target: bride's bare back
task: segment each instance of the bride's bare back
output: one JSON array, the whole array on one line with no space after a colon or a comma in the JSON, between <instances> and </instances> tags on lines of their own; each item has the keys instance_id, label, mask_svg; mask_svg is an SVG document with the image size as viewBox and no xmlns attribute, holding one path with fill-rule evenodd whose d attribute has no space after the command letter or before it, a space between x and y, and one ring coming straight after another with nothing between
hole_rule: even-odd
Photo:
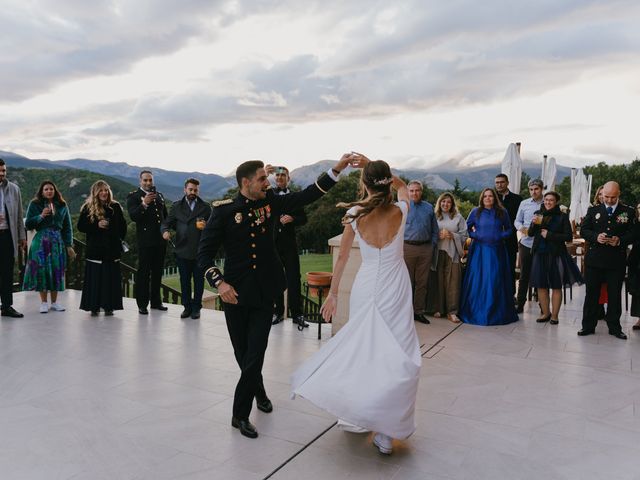
<instances>
[{"instance_id":1,"label":"bride's bare back","mask_svg":"<svg viewBox=\"0 0 640 480\"><path fill-rule=\"evenodd\" d=\"M402 212L398 206L392 204L376 208L367 215L357 219L357 225L360 236L369 246L380 249L392 242L400 228L402 220Z\"/></svg>"}]
</instances>

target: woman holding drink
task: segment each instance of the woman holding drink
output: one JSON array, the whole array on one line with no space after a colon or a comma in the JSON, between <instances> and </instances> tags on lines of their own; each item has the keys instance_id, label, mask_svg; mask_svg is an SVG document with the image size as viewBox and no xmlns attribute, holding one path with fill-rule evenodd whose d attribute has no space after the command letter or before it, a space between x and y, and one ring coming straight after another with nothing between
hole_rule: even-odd
<instances>
[{"instance_id":1,"label":"woman holding drink","mask_svg":"<svg viewBox=\"0 0 640 480\"><path fill-rule=\"evenodd\" d=\"M92 185L90 193L81 210L77 225L79 231L85 233L87 246L84 281L80 309L86 311L91 311L91 316L97 316L101 308L105 311L105 316L112 316L114 310L123 310L120 259L127 227L122 208L118 202L113 199L113 195L109 185L104 180L99 180Z\"/></svg>"},{"instance_id":2,"label":"woman holding drink","mask_svg":"<svg viewBox=\"0 0 640 480\"><path fill-rule=\"evenodd\" d=\"M537 288L538 298L542 311L542 316L536 320L539 324L547 322L555 325L559 323L558 316L562 300L562 288L577 283L582 284L583 280L578 268L569 255L565 242L572 241L572 232L570 222L567 214L561 212L558 204L561 197L557 192L549 191L543 196L543 206L534 216L528 235L534 237L532 249L532 262L530 280L530 286ZM552 293L551 310L550 305L549 289Z\"/></svg>"},{"instance_id":3,"label":"woman holding drink","mask_svg":"<svg viewBox=\"0 0 640 480\"><path fill-rule=\"evenodd\" d=\"M57 293L65 289L64 278L67 261L67 255L72 261L75 257L75 253L72 247L73 243L73 234L70 214L66 203L53 181L46 180L41 183L35 196L28 205L25 224L27 230L37 230L30 247L25 270L23 290L39 291L41 301L39 313L48 313L50 307L52 311L65 311L64 307L57 302ZM47 291L50 291L51 307L47 302Z\"/></svg>"}]
</instances>

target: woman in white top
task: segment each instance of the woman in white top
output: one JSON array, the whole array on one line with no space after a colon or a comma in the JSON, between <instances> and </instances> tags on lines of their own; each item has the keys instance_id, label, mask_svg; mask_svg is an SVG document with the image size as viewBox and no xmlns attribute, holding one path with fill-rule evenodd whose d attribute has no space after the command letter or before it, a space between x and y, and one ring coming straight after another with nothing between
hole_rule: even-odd
<instances>
[{"instance_id":1,"label":"woman in white top","mask_svg":"<svg viewBox=\"0 0 640 480\"><path fill-rule=\"evenodd\" d=\"M463 246L468 237L466 221L457 210L455 199L451 193L445 192L436 200L435 213L439 229L439 240L434 263L436 267L436 280L435 317L439 317L445 314L452 323L461 323L456 313L458 312L462 273L460 259L463 254Z\"/></svg>"},{"instance_id":2,"label":"woman in white top","mask_svg":"<svg viewBox=\"0 0 640 480\"><path fill-rule=\"evenodd\" d=\"M361 179L362 200L338 206L349 208L343 220L344 226L339 257L336 264L329 295L320 311L327 322L336 311L338 289L354 238L359 242L362 262L351 289L349 321L336 335L292 375L292 393L303 397L338 417L343 425L349 425L361 431L375 431L374 443L382 454L392 453L392 438L405 439L415 431L414 411L421 360L421 356L413 319L411 283L403 257L403 232L409 205L407 188L403 181L392 175L388 164L383 161L369 161L365 156L357 154L351 161L353 165L363 167ZM393 202L392 187L397 190L399 202Z\"/></svg>"}]
</instances>

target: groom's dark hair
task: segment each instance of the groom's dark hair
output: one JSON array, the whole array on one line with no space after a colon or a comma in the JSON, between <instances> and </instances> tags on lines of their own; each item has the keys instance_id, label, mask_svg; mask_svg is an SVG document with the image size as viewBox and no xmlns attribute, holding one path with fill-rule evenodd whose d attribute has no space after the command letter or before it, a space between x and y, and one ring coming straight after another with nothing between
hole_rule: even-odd
<instances>
[{"instance_id":1,"label":"groom's dark hair","mask_svg":"<svg viewBox=\"0 0 640 480\"><path fill-rule=\"evenodd\" d=\"M239 189L242 187L242 179L245 178L249 180L254 178L258 169L264 168L264 163L259 160L249 160L239 165L236 170L236 178Z\"/></svg>"}]
</instances>

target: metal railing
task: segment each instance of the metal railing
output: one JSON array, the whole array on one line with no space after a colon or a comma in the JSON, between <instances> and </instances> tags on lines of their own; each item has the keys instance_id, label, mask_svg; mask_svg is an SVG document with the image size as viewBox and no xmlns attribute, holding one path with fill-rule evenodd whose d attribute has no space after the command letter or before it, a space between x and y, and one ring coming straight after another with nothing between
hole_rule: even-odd
<instances>
[{"instance_id":1,"label":"metal railing","mask_svg":"<svg viewBox=\"0 0 640 480\"><path fill-rule=\"evenodd\" d=\"M74 249L76 253L76 258L72 261L68 262L65 275L66 283L67 288L73 289L82 290L84 279L84 269L86 253L86 244L80 240L74 239ZM122 282L122 288L123 296L129 298L135 298L135 276L137 273L137 269L121 261L120 263ZM181 304L181 292L168 285L160 283L162 301L166 303L177 304ZM13 291L21 291L24 277L24 270L23 261L19 259L20 267L18 281L13 283Z\"/></svg>"}]
</instances>

